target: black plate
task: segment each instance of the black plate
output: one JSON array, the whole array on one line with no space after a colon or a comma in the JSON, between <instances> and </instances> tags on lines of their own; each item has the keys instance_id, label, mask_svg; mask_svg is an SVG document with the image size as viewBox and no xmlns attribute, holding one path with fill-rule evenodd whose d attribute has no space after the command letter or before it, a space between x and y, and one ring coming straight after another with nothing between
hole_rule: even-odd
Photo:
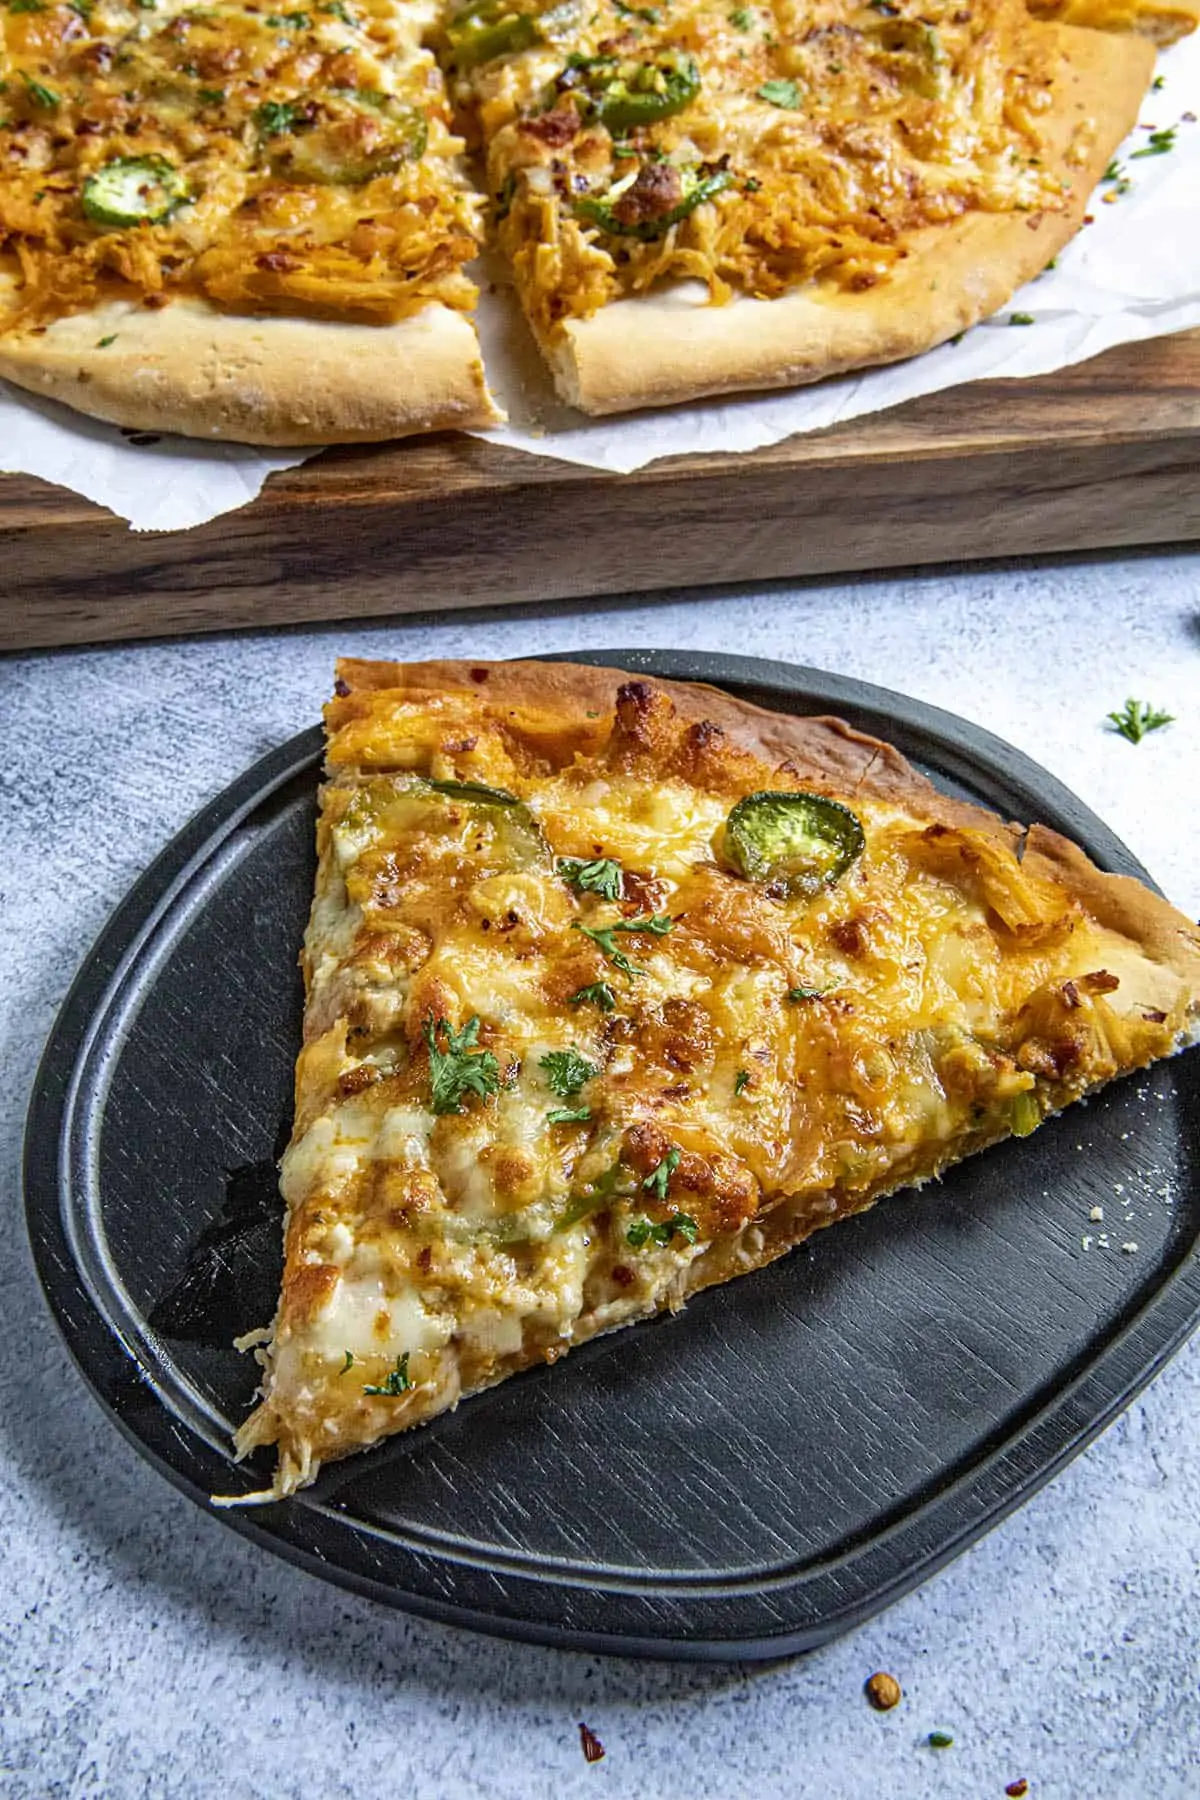
<instances>
[{"instance_id":1,"label":"black plate","mask_svg":"<svg viewBox=\"0 0 1200 1800\"><path fill-rule=\"evenodd\" d=\"M1200 1196L1193 1178L1200 1125L1200 1056L1124 1081L1023 1141L994 1149L919 1194L896 1199L815 1239L769 1269L696 1298L680 1318L642 1325L520 1378L370 1455L327 1468L314 1488L286 1505L218 1515L229 1525L317 1574L418 1613L565 1646L697 1658L768 1656L815 1646L911 1588L1030 1494L1130 1401L1200 1318ZM313 729L262 760L203 811L146 873L114 916L76 981L46 1050L30 1113L26 1157L28 1225L43 1286L80 1369L123 1432L196 1501L263 1480L230 1462L229 1435L250 1404L256 1370L229 1340L271 1316L280 1260L274 1162L286 1139L302 1001L295 959L309 900L320 737ZM665 676L705 679L783 711L831 710L893 741L948 790L1067 831L1105 868L1143 874L1113 834L1042 769L980 729L898 695L804 668L692 652L592 652L589 659ZM1081 1248L1092 1205L1103 1205L1112 1248Z\"/></svg>"}]
</instances>

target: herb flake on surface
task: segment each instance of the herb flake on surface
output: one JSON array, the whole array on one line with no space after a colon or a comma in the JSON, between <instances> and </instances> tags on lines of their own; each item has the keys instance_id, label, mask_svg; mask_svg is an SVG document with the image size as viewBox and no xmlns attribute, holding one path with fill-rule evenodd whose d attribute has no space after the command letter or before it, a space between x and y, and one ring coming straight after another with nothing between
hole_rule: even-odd
<instances>
[{"instance_id":1,"label":"herb flake on surface","mask_svg":"<svg viewBox=\"0 0 1200 1800\"><path fill-rule=\"evenodd\" d=\"M397 1358L395 1367L388 1375L382 1385L365 1384L362 1390L364 1394L391 1397L398 1397L409 1390L413 1385L408 1375L409 1353L405 1353Z\"/></svg>"},{"instance_id":2,"label":"herb flake on surface","mask_svg":"<svg viewBox=\"0 0 1200 1800\"><path fill-rule=\"evenodd\" d=\"M1139 700L1128 698L1120 711L1112 711L1106 715L1118 734L1133 744L1139 743L1148 733L1165 727L1175 722L1174 716Z\"/></svg>"},{"instance_id":3,"label":"herb flake on surface","mask_svg":"<svg viewBox=\"0 0 1200 1800\"><path fill-rule=\"evenodd\" d=\"M457 1035L443 1017L434 1021L432 1013L426 1019L424 1034L429 1053L432 1111L439 1116L463 1112L462 1100L470 1093L483 1100L499 1090L500 1083L499 1071L495 1056L489 1051L476 1051L481 1020L475 1014ZM445 1047L440 1042L444 1035Z\"/></svg>"}]
</instances>

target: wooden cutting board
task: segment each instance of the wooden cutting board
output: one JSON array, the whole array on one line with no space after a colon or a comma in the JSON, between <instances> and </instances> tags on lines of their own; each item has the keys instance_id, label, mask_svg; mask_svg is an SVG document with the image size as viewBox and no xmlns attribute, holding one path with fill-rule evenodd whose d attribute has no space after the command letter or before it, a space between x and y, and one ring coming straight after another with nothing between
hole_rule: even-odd
<instances>
[{"instance_id":1,"label":"wooden cutting board","mask_svg":"<svg viewBox=\"0 0 1200 1800\"><path fill-rule=\"evenodd\" d=\"M0 613L0 648L6 649L673 588L983 558L1200 539L1200 331L1117 348L1086 364L1038 379L968 385L755 453L673 458L628 476L613 476L447 434L392 446L335 449L272 479L254 503L186 533L136 534L102 508L30 477L0 477L0 554L5 596Z\"/></svg>"}]
</instances>

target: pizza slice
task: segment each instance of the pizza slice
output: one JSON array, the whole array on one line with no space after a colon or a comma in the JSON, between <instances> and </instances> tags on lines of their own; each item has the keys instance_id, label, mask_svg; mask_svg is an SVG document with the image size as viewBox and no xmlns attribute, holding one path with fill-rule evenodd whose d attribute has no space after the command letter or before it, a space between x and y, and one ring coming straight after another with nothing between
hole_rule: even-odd
<instances>
[{"instance_id":1,"label":"pizza slice","mask_svg":"<svg viewBox=\"0 0 1200 1800\"><path fill-rule=\"evenodd\" d=\"M479 202L467 178L441 75L421 39L430 8L407 0L320 0L286 11L228 0L197 7L182 0L99 0L79 5L13 0L0 15L0 376L126 426L281 445L386 438L417 430L495 422L470 310L477 292L464 267L480 247Z\"/></svg>"},{"instance_id":2,"label":"pizza slice","mask_svg":"<svg viewBox=\"0 0 1200 1800\"><path fill-rule=\"evenodd\" d=\"M448 21L442 55L484 138L498 234L526 314L564 399L594 414L739 389L791 386L854 368L893 361L933 347L996 311L1077 232L1096 182L1135 118L1154 67L1152 44L1032 18L1022 0L822 0L736 6L702 0L536 4L536 0L475 0Z\"/></svg>"},{"instance_id":3,"label":"pizza slice","mask_svg":"<svg viewBox=\"0 0 1200 1800\"><path fill-rule=\"evenodd\" d=\"M272 1328L251 1334L263 1366L262 1401L237 1435L238 1452L277 1445L278 1472L262 1499L290 1495L329 1461L424 1421L511 1374L773 1260L812 1233L1011 1135L1023 1136L1089 1090L1200 1038L1200 929L1134 880L1100 873L1074 846L1035 824L1026 831L939 793L893 749L832 719L775 715L711 689L566 664L342 663L327 716L328 766L320 803L316 890L302 961L308 990L292 1140L282 1165L287 1247L279 1309Z\"/></svg>"}]
</instances>

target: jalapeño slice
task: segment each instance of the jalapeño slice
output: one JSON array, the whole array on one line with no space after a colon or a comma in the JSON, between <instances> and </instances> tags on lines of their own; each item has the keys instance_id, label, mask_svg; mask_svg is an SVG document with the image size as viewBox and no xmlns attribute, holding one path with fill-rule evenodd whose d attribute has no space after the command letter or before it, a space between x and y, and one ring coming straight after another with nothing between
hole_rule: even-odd
<instances>
[{"instance_id":1,"label":"jalape\u00f1o slice","mask_svg":"<svg viewBox=\"0 0 1200 1800\"><path fill-rule=\"evenodd\" d=\"M609 235L633 237L643 241L652 241L664 235L669 228L685 219L702 204L720 194L733 184L734 176L727 168L705 173L700 165L677 166L681 191L681 197L667 209L652 216L622 220L617 210L621 198L634 184L641 170L625 177L602 196L582 198L575 203L576 216Z\"/></svg>"},{"instance_id":2,"label":"jalape\u00f1o slice","mask_svg":"<svg viewBox=\"0 0 1200 1800\"><path fill-rule=\"evenodd\" d=\"M515 808L521 804L517 797L506 790L492 787L485 784L451 779L442 780L428 779L427 785L435 791L449 797L482 804Z\"/></svg>"},{"instance_id":3,"label":"jalape\u00f1o slice","mask_svg":"<svg viewBox=\"0 0 1200 1800\"><path fill-rule=\"evenodd\" d=\"M811 894L838 881L865 849L865 837L859 819L840 802L812 793L759 791L740 800L731 811L725 829L725 855L737 871L748 879L761 882L783 882L791 894Z\"/></svg>"},{"instance_id":4,"label":"jalape\u00f1o slice","mask_svg":"<svg viewBox=\"0 0 1200 1800\"><path fill-rule=\"evenodd\" d=\"M549 867L551 860L550 849L540 824L527 805L509 791L470 781L426 779L424 786L443 797L490 809L494 812L494 823L501 841L505 844L518 867Z\"/></svg>"},{"instance_id":5,"label":"jalape\u00f1o slice","mask_svg":"<svg viewBox=\"0 0 1200 1800\"><path fill-rule=\"evenodd\" d=\"M702 86L696 60L684 52L667 50L646 61L608 57L573 60L558 85L587 95L595 118L615 135L648 125L682 112L698 95Z\"/></svg>"},{"instance_id":6,"label":"jalape\u00f1o slice","mask_svg":"<svg viewBox=\"0 0 1200 1800\"><path fill-rule=\"evenodd\" d=\"M446 26L446 36L452 60L459 70L467 70L494 59L528 49L541 41L543 36L535 13L521 11L508 0L470 0L469 4L455 13Z\"/></svg>"},{"instance_id":7,"label":"jalape\u00f1o slice","mask_svg":"<svg viewBox=\"0 0 1200 1800\"><path fill-rule=\"evenodd\" d=\"M83 212L91 222L108 227L128 227L161 222L192 198L182 174L164 156L152 154L138 157L121 157L111 160L83 182L81 201Z\"/></svg>"},{"instance_id":8,"label":"jalape\u00f1o slice","mask_svg":"<svg viewBox=\"0 0 1200 1800\"><path fill-rule=\"evenodd\" d=\"M292 181L326 185L359 186L421 158L427 146L428 122L423 111L385 93L369 90L333 89L331 95L332 106L324 109L325 117L275 150L270 160L276 171Z\"/></svg>"}]
</instances>

